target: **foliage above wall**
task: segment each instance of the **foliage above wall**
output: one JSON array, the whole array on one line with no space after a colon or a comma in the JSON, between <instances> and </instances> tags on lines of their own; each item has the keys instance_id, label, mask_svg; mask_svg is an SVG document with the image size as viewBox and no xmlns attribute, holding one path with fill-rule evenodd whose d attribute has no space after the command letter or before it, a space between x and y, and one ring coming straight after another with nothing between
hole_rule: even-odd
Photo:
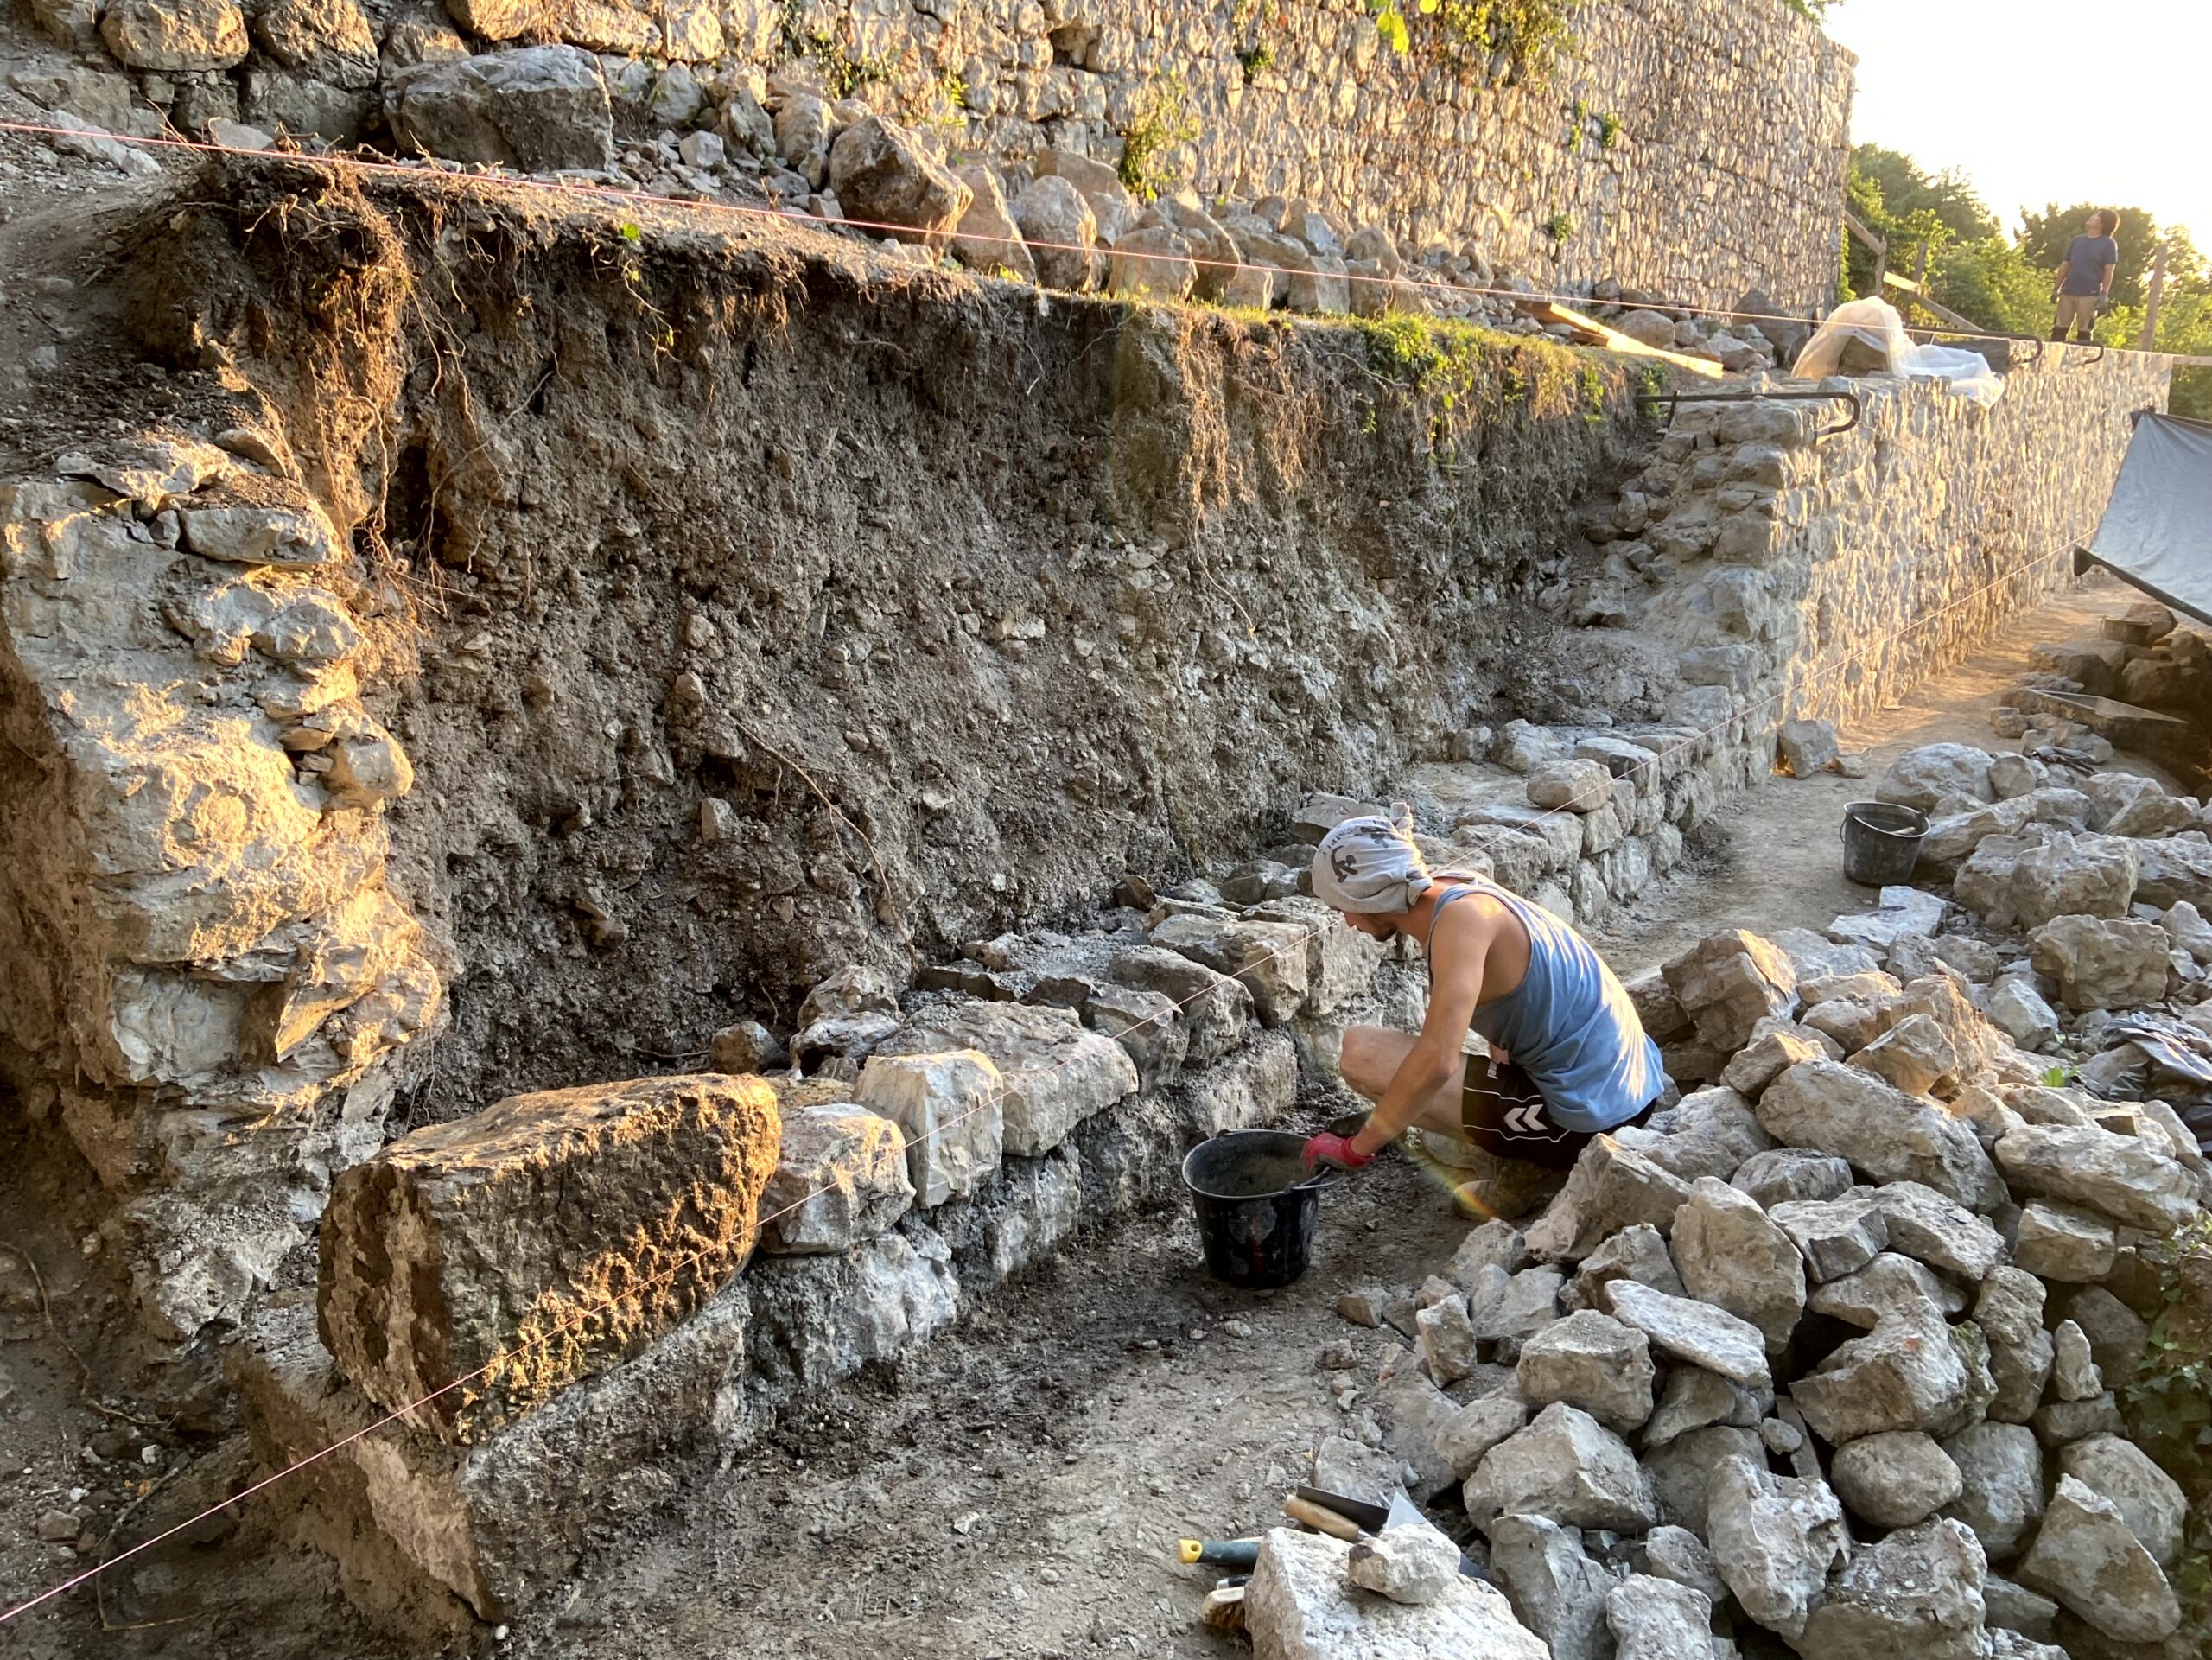
<instances>
[{"instance_id":1,"label":"foliage above wall","mask_svg":"<svg viewBox=\"0 0 2212 1660\"><path fill-rule=\"evenodd\" d=\"M1567 22L1570 0L1367 0L1382 39L1396 52L1417 51L1458 67L1464 80L1506 79L1529 86L1545 85L1560 59L1575 51L1576 39ZM1494 73L1493 61L1503 54L1504 76Z\"/></svg>"}]
</instances>

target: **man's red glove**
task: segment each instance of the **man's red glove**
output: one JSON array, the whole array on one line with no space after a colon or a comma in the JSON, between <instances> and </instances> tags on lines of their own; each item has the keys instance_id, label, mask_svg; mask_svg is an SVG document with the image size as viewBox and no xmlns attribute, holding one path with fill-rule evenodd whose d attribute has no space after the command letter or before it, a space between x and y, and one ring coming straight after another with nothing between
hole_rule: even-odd
<instances>
[{"instance_id":1,"label":"man's red glove","mask_svg":"<svg viewBox=\"0 0 2212 1660\"><path fill-rule=\"evenodd\" d=\"M1371 1163L1376 1155L1357 1152L1350 1138L1329 1132L1322 1132L1308 1140L1302 1151L1304 1163L1308 1168L1325 1163L1346 1170L1354 1170Z\"/></svg>"}]
</instances>

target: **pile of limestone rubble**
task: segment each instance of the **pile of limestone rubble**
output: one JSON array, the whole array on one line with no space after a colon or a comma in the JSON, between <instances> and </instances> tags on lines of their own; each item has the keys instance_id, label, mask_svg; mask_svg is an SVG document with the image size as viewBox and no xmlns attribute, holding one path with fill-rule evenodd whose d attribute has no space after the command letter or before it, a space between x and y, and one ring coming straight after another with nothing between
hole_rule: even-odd
<instances>
[{"instance_id":1,"label":"pile of limestone rubble","mask_svg":"<svg viewBox=\"0 0 2212 1660\"><path fill-rule=\"evenodd\" d=\"M2171 1574L2184 1549L2184 1492L2126 1434L2115 1394L2137 1375L2159 1302L2158 1256L2212 1199L2188 1072L2212 1052L2205 967L2212 959L2212 851L2204 806L2146 778L1942 743L1902 755L1876 792L1932 815L1919 886L1884 889L1878 908L1814 932L1717 932L1630 987L1684 1095L1644 1125L1598 1139L1533 1222L1488 1221L1418 1289L1355 1291L1340 1312L1387 1332L1369 1405L1317 1458L1316 1483L1335 1492L1408 1488L1425 1504L1455 1491L1514 1616L1560 1660L1792 1650L1812 1660L2197 1653ZM1379 1642L1401 1631L1415 1650L1454 1620L1496 1623L1508 1605L1468 1580L1415 1609L1347 1590L1347 1547L1278 1531L1245 1601L1262 1653L1322 1654L1305 1636L1351 1618ZM2022 729L2032 749L2083 756L2082 734Z\"/></svg>"}]
</instances>

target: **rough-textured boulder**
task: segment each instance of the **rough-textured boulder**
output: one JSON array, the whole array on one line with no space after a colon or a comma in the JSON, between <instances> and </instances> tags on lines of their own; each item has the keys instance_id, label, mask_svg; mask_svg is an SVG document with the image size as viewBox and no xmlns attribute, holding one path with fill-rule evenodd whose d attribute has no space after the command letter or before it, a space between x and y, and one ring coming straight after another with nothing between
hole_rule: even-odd
<instances>
[{"instance_id":1,"label":"rough-textured boulder","mask_svg":"<svg viewBox=\"0 0 2212 1660\"><path fill-rule=\"evenodd\" d=\"M1084 289L1092 283L1093 250L1098 239L1097 220L1090 204L1070 181L1056 175L1036 178L1019 193L1012 205L1012 215L1034 260L1039 280L1048 287L1072 290Z\"/></svg>"},{"instance_id":2,"label":"rough-textured boulder","mask_svg":"<svg viewBox=\"0 0 2212 1660\"><path fill-rule=\"evenodd\" d=\"M1308 990L1307 928L1301 924L1246 919L1191 912L1167 916L1151 930L1150 944L1175 951L1243 983L1251 994L1255 1008L1264 1023L1273 1027L1291 1019L1301 1010Z\"/></svg>"},{"instance_id":3,"label":"rough-textured boulder","mask_svg":"<svg viewBox=\"0 0 2212 1660\"><path fill-rule=\"evenodd\" d=\"M1461 1552L1458 1545L1440 1530L1425 1522L1402 1523L1355 1542L1347 1559L1347 1580L1354 1585L1401 1604L1426 1606L1443 1598L1459 1584Z\"/></svg>"},{"instance_id":4,"label":"rough-textured boulder","mask_svg":"<svg viewBox=\"0 0 2212 1660\"><path fill-rule=\"evenodd\" d=\"M2044 1498L2043 1452L2035 1434L2024 1425L1986 1421L1966 1428L1942 1441L1943 1449L1961 1473L1962 1492L1948 1505L1943 1514L1961 1520L1975 1532L1990 1557L2001 1560L2012 1555L2043 1514Z\"/></svg>"},{"instance_id":5,"label":"rough-textured boulder","mask_svg":"<svg viewBox=\"0 0 2212 1660\"><path fill-rule=\"evenodd\" d=\"M1675 1216L1672 1242L1673 1259L1689 1294L1759 1326L1770 1352L1784 1348L1804 1308L1806 1288L1804 1262L1792 1237L1748 1195L1717 1179L1700 1178Z\"/></svg>"},{"instance_id":6,"label":"rough-textured boulder","mask_svg":"<svg viewBox=\"0 0 2212 1660\"><path fill-rule=\"evenodd\" d=\"M1587 1555L1580 1531L1541 1516L1509 1513L1498 1516L1490 1528L1491 1568L1522 1623L1544 1641L1552 1660L1610 1660L1615 1650L1605 1615L1608 1593L1620 1582L1617 1573Z\"/></svg>"},{"instance_id":7,"label":"rough-textured boulder","mask_svg":"<svg viewBox=\"0 0 2212 1660\"><path fill-rule=\"evenodd\" d=\"M388 118L401 146L452 161L497 164L533 172L609 169L614 159L610 101L597 61L590 54L571 46L550 45L496 52L454 61L421 64L397 72L387 84Z\"/></svg>"},{"instance_id":8,"label":"rough-textured boulder","mask_svg":"<svg viewBox=\"0 0 2212 1660\"><path fill-rule=\"evenodd\" d=\"M2179 1485L2135 1444L2116 1435L2100 1435L2063 1447L2057 1458L2060 1471L2112 1503L2145 1550L2164 1568L2171 1568L2179 1554L2187 1512L2187 1498Z\"/></svg>"},{"instance_id":9,"label":"rough-textured boulder","mask_svg":"<svg viewBox=\"0 0 2212 1660\"><path fill-rule=\"evenodd\" d=\"M1465 1479L1491 1449L1526 1427L1530 1415L1530 1406L1516 1387L1483 1396L1458 1408L1444 1421L1434 1438L1436 1451L1449 1462L1457 1479Z\"/></svg>"},{"instance_id":10,"label":"rough-textured boulder","mask_svg":"<svg viewBox=\"0 0 2212 1660\"><path fill-rule=\"evenodd\" d=\"M1834 1451L1830 1467L1830 1480L1847 1509L1869 1522L1884 1528L1908 1528L1924 1520L1959 1498L1964 1486L1959 1468L1933 1437L1916 1432L1884 1432L1847 1443Z\"/></svg>"},{"instance_id":11,"label":"rough-textured boulder","mask_svg":"<svg viewBox=\"0 0 2212 1660\"><path fill-rule=\"evenodd\" d=\"M2161 925L2134 919L2110 919L2072 914L2058 916L2038 928L2032 936L2031 960L2037 970L2058 981L2061 1000L2075 1011L2136 1007L2160 1001L2165 995L2172 943Z\"/></svg>"},{"instance_id":12,"label":"rough-textured boulder","mask_svg":"<svg viewBox=\"0 0 2212 1660\"><path fill-rule=\"evenodd\" d=\"M1658 1447L1690 1431L1714 1425L1756 1428L1773 1405L1770 1390L1751 1390L1695 1365L1674 1366L1668 1373L1661 1399L1643 1428L1641 1441L1647 1449Z\"/></svg>"},{"instance_id":13,"label":"rough-textured boulder","mask_svg":"<svg viewBox=\"0 0 2212 1660\"><path fill-rule=\"evenodd\" d=\"M2123 1226L2142 1229L2162 1236L2187 1223L2197 1210L2194 1178L2185 1167L2139 1137L2112 1134L2101 1129L2030 1125L2010 1132L1997 1143L1994 1154L2008 1181L2026 1193L2067 1202Z\"/></svg>"},{"instance_id":14,"label":"rough-textured boulder","mask_svg":"<svg viewBox=\"0 0 2212 1660\"><path fill-rule=\"evenodd\" d=\"M829 179L846 218L873 226L889 227L880 233L939 247L949 242L975 197L969 187L933 157L907 130L890 118L872 114L844 129L830 146Z\"/></svg>"},{"instance_id":15,"label":"rough-textured boulder","mask_svg":"<svg viewBox=\"0 0 2212 1660\"><path fill-rule=\"evenodd\" d=\"M1808 1295L1808 1309L1871 1330L1883 1319L1895 1314L1916 1317L1924 1313L1943 1315L1955 1314L1966 1307L1965 1295L1919 1262L1896 1252L1883 1252L1864 1269L1818 1287Z\"/></svg>"},{"instance_id":16,"label":"rough-textured boulder","mask_svg":"<svg viewBox=\"0 0 2212 1660\"><path fill-rule=\"evenodd\" d=\"M1196 283L1197 272L1190 244L1178 231L1164 224L1155 224L1129 231L1116 240L1110 261L1108 289L1115 296L1173 302L1185 298Z\"/></svg>"},{"instance_id":17,"label":"rough-textured boulder","mask_svg":"<svg viewBox=\"0 0 2212 1660\"><path fill-rule=\"evenodd\" d=\"M1467 1481L1463 1498L1470 1518L1484 1529L1498 1515L1512 1512L1541 1516L1569 1525L1638 1533L1657 1520L1651 1486L1626 1444L1589 1415L1562 1402L1547 1407L1527 1428L1491 1450Z\"/></svg>"},{"instance_id":18,"label":"rough-textured boulder","mask_svg":"<svg viewBox=\"0 0 2212 1660\"><path fill-rule=\"evenodd\" d=\"M1671 1231L1675 1214L1689 1194L1687 1184L1609 1135L1599 1135L1586 1146L1563 1188L1526 1236L1529 1252L1548 1262L1580 1262L1611 1235L1637 1224L1649 1224L1663 1236Z\"/></svg>"},{"instance_id":19,"label":"rough-textured boulder","mask_svg":"<svg viewBox=\"0 0 2212 1660\"><path fill-rule=\"evenodd\" d=\"M962 1002L923 1009L874 1051L880 1057L971 1049L989 1057L1000 1073L1005 1152L1014 1156L1037 1157L1058 1146L1082 1122L1137 1090L1136 1069L1122 1044L1102 1034L1085 1029L1073 1010L1017 1003Z\"/></svg>"},{"instance_id":20,"label":"rough-textured boulder","mask_svg":"<svg viewBox=\"0 0 2212 1660\"><path fill-rule=\"evenodd\" d=\"M1426 1604L1406 1604L1373 1596L1354 1587L1347 1576L1352 1547L1342 1541L1288 1529L1273 1529L1265 1535L1243 1605L1255 1660L1338 1660L1355 1655L1379 1660L1414 1660L1414 1657L1449 1654L1482 1655L1491 1660L1548 1660L1543 1643L1516 1621L1504 1595L1471 1578L1458 1577Z\"/></svg>"},{"instance_id":21,"label":"rough-textured boulder","mask_svg":"<svg viewBox=\"0 0 2212 1660\"><path fill-rule=\"evenodd\" d=\"M1611 1237L1581 1262L1572 1282L1563 1289L1561 1301L1569 1310L1606 1308L1603 1288L1615 1279L1632 1279L1674 1296L1687 1294L1664 1239L1648 1224L1639 1224Z\"/></svg>"},{"instance_id":22,"label":"rough-textured boulder","mask_svg":"<svg viewBox=\"0 0 2212 1660\"><path fill-rule=\"evenodd\" d=\"M1775 1205L1770 1213L1773 1220L1799 1250L1811 1278L1818 1283L1837 1279L1865 1268L1886 1248L1890 1239L1884 1214L1870 1196L1854 1195L1830 1200L1789 1200Z\"/></svg>"},{"instance_id":23,"label":"rough-textured boulder","mask_svg":"<svg viewBox=\"0 0 2212 1660\"><path fill-rule=\"evenodd\" d=\"M1604 1294L1615 1318L1643 1332L1662 1352L1749 1389L1766 1390L1772 1384L1764 1333L1754 1325L1725 1311L1690 1298L1675 1297L1631 1280L1618 1279L1604 1287Z\"/></svg>"},{"instance_id":24,"label":"rough-textured boulder","mask_svg":"<svg viewBox=\"0 0 2212 1660\"><path fill-rule=\"evenodd\" d=\"M1609 1592L1605 1605L1608 1626L1615 1640L1617 1660L1696 1660L1714 1651L1711 1631L1713 1600L1700 1591L1666 1578L1637 1574Z\"/></svg>"},{"instance_id":25,"label":"rough-textured boulder","mask_svg":"<svg viewBox=\"0 0 2212 1660\"><path fill-rule=\"evenodd\" d=\"M1808 1615L1798 1650L1811 1660L1842 1660L1846 1657L1894 1656L1897 1660L1985 1660L1984 1551L1971 1532L1958 1522L1944 1520L1892 1533L1878 1543L1857 1550L1821 1603Z\"/></svg>"},{"instance_id":26,"label":"rough-textured boulder","mask_svg":"<svg viewBox=\"0 0 2212 1660\"><path fill-rule=\"evenodd\" d=\"M1941 1193L1916 1181L1894 1181L1869 1194L1869 1202L1882 1214L1889 1248L1972 1285L1980 1283L2007 1255L2003 1237L1990 1223Z\"/></svg>"},{"instance_id":27,"label":"rough-textured boulder","mask_svg":"<svg viewBox=\"0 0 2212 1660\"><path fill-rule=\"evenodd\" d=\"M1833 1061L1817 1060L1794 1066L1770 1084L1758 1103L1760 1124L1779 1141L1841 1156L1873 1181L1916 1180L1971 1207L1986 1210L2005 1201L2005 1187L1971 1128L1928 1101L1906 1095L1872 1074Z\"/></svg>"},{"instance_id":28,"label":"rough-textured boulder","mask_svg":"<svg viewBox=\"0 0 2212 1660\"><path fill-rule=\"evenodd\" d=\"M753 1249L760 1197L776 1166L780 1129L775 1094L762 1080L701 1073L512 1097L476 1115L413 1132L338 1177L321 1223L319 1325L324 1345L363 1394L395 1412L442 1390L420 1416L441 1438L465 1442L632 1353L697 1308L727 1282Z\"/></svg>"},{"instance_id":29,"label":"rough-textured boulder","mask_svg":"<svg viewBox=\"0 0 2212 1660\"><path fill-rule=\"evenodd\" d=\"M234 0L124 0L122 3L101 9L100 35L118 60L131 68L162 73L193 73L226 70L245 60L251 48L245 15Z\"/></svg>"},{"instance_id":30,"label":"rough-textured boulder","mask_svg":"<svg viewBox=\"0 0 2212 1660\"><path fill-rule=\"evenodd\" d=\"M1993 758L1988 753L1967 745L1945 742L1921 747L1897 757L1876 784L1875 799L1913 807L1923 812L1933 811L1948 800L1990 800L1989 773Z\"/></svg>"},{"instance_id":31,"label":"rough-textured boulder","mask_svg":"<svg viewBox=\"0 0 2212 1660\"><path fill-rule=\"evenodd\" d=\"M1824 1482L1774 1476L1750 1457L1733 1455L1721 1458L1711 1474L1707 1494L1707 1532L1718 1569L1745 1612L1760 1624L1792 1638L1803 1635L1808 1617L1823 1597L1829 1570L1846 1553L1846 1536L1840 1504Z\"/></svg>"},{"instance_id":32,"label":"rough-textured boulder","mask_svg":"<svg viewBox=\"0 0 2212 1660\"><path fill-rule=\"evenodd\" d=\"M1593 1309L1573 1313L1529 1336L1522 1345L1517 1364L1518 1393L1532 1409L1562 1402L1584 1410L1610 1429L1624 1434L1642 1425L1652 1414L1655 1371L1645 1334Z\"/></svg>"},{"instance_id":33,"label":"rough-textured boulder","mask_svg":"<svg viewBox=\"0 0 2212 1660\"><path fill-rule=\"evenodd\" d=\"M870 1057L855 1090L859 1103L891 1122L901 1133L915 1202L927 1209L979 1191L1001 1166L1004 1149L1004 1080L988 1056L969 1048L935 1053Z\"/></svg>"},{"instance_id":34,"label":"rough-textured boulder","mask_svg":"<svg viewBox=\"0 0 2212 1660\"><path fill-rule=\"evenodd\" d=\"M1731 1053L1746 1046L1758 1021L1772 1016L1788 1016L1796 1006L1796 970L1786 954L1759 936L1734 930L1710 936L1662 966L1664 980L1695 1025L1700 1039L1719 1049Z\"/></svg>"},{"instance_id":35,"label":"rough-textured boulder","mask_svg":"<svg viewBox=\"0 0 2212 1660\"><path fill-rule=\"evenodd\" d=\"M893 1122L859 1105L827 1103L785 1110L778 1163L760 1201L764 1250L785 1254L837 1252L883 1232L911 1208L916 1193L908 1169L903 1132Z\"/></svg>"},{"instance_id":36,"label":"rough-textured boulder","mask_svg":"<svg viewBox=\"0 0 2212 1660\"><path fill-rule=\"evenodd\" d=\"M1730 1180L1732 1183L1770 1211L1786 1202L1825 1202L1846 1195L1853 1185L1853 1175L1847 1160L1803 1148L1781 1148L1748 1158Z\"/></svg>"},{"instance_id":37,"label":"rough-textured boulder","mask_svg":"<svg viewBox=\"0 0 2212 1660\"><path fill-rule=\"evenodd\" d=\"M2139 868L2134 843L2115 837L2030 828L2019 836L1990 836L1984 840L1959 870L1953 889L1957 903L1977 913L1992 929L2028 932L2055 918L2072 914L2104 918L2125 917L2139 887Z\"/></svg>"},{"instance_id":38,"label":"rough-textured boulder","mask_svg":"<svg viewBox=\"0 0 2212 1660\"><path fill-rule=\"evenodd\" d=\"M1789 1391L1813 1430L1834 1446L1889 1430L1931 1430L1943 1426L1966 1396L1969 1382L1965 1364L1942 1320L1929 1314L1900 1314L1883 1319L1867 1336L1846 1342L1824 1358L1814 1371L1791 1384Z\"/></svg>"},{"instance_id":39,"label":"rough-textured boulder","mask_svg":"<svg viewBox=\"0 0 2212 1660\"><path fill-rule=\"evenodd\" d=\"M2101 1634L2122 1643L2158 1643L2180 1628L2181 1605L2157 1562L2139 1541L2119 1507L2073 1477L2062 1474L2032 1545L2018 1564L2017 1575L2022 1584L2050 1595Z\"/></svg>"},{"instance_id":40,"label":"rough-textured boulder","mask_svg":"<svg viewBox=\"0 0 2212 1660\"><path fill-rule=\"evenodd\" d=\"M1947 1035L1930 1016L1916 1014L1907 1016L1853 1055L1848 1064L1873 1072L1907 1094L1948 1097L1956 1094L1960 1082L1958 1057Z\"/></svg>"}]
</instances>

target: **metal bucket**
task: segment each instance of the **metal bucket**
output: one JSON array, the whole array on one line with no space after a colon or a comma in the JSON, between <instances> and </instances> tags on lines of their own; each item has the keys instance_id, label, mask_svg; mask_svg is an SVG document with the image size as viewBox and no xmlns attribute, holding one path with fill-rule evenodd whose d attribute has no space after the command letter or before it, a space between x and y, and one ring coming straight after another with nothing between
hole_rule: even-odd
<instances>
[{"instance_id":1,"label":"metal bucket","mask_svg":"<svg viewBox=\"0 0 2212 1660\"><path fill-rule=\"evenodd\" d=\"M1862 800L1845 806L1841 830L1844 873L1853 882L1876 887L1908 882L1916 865L1921 843L1929 828L1926 816L1916 810L1896 804Z\"/></svg>"}]
</instances>

